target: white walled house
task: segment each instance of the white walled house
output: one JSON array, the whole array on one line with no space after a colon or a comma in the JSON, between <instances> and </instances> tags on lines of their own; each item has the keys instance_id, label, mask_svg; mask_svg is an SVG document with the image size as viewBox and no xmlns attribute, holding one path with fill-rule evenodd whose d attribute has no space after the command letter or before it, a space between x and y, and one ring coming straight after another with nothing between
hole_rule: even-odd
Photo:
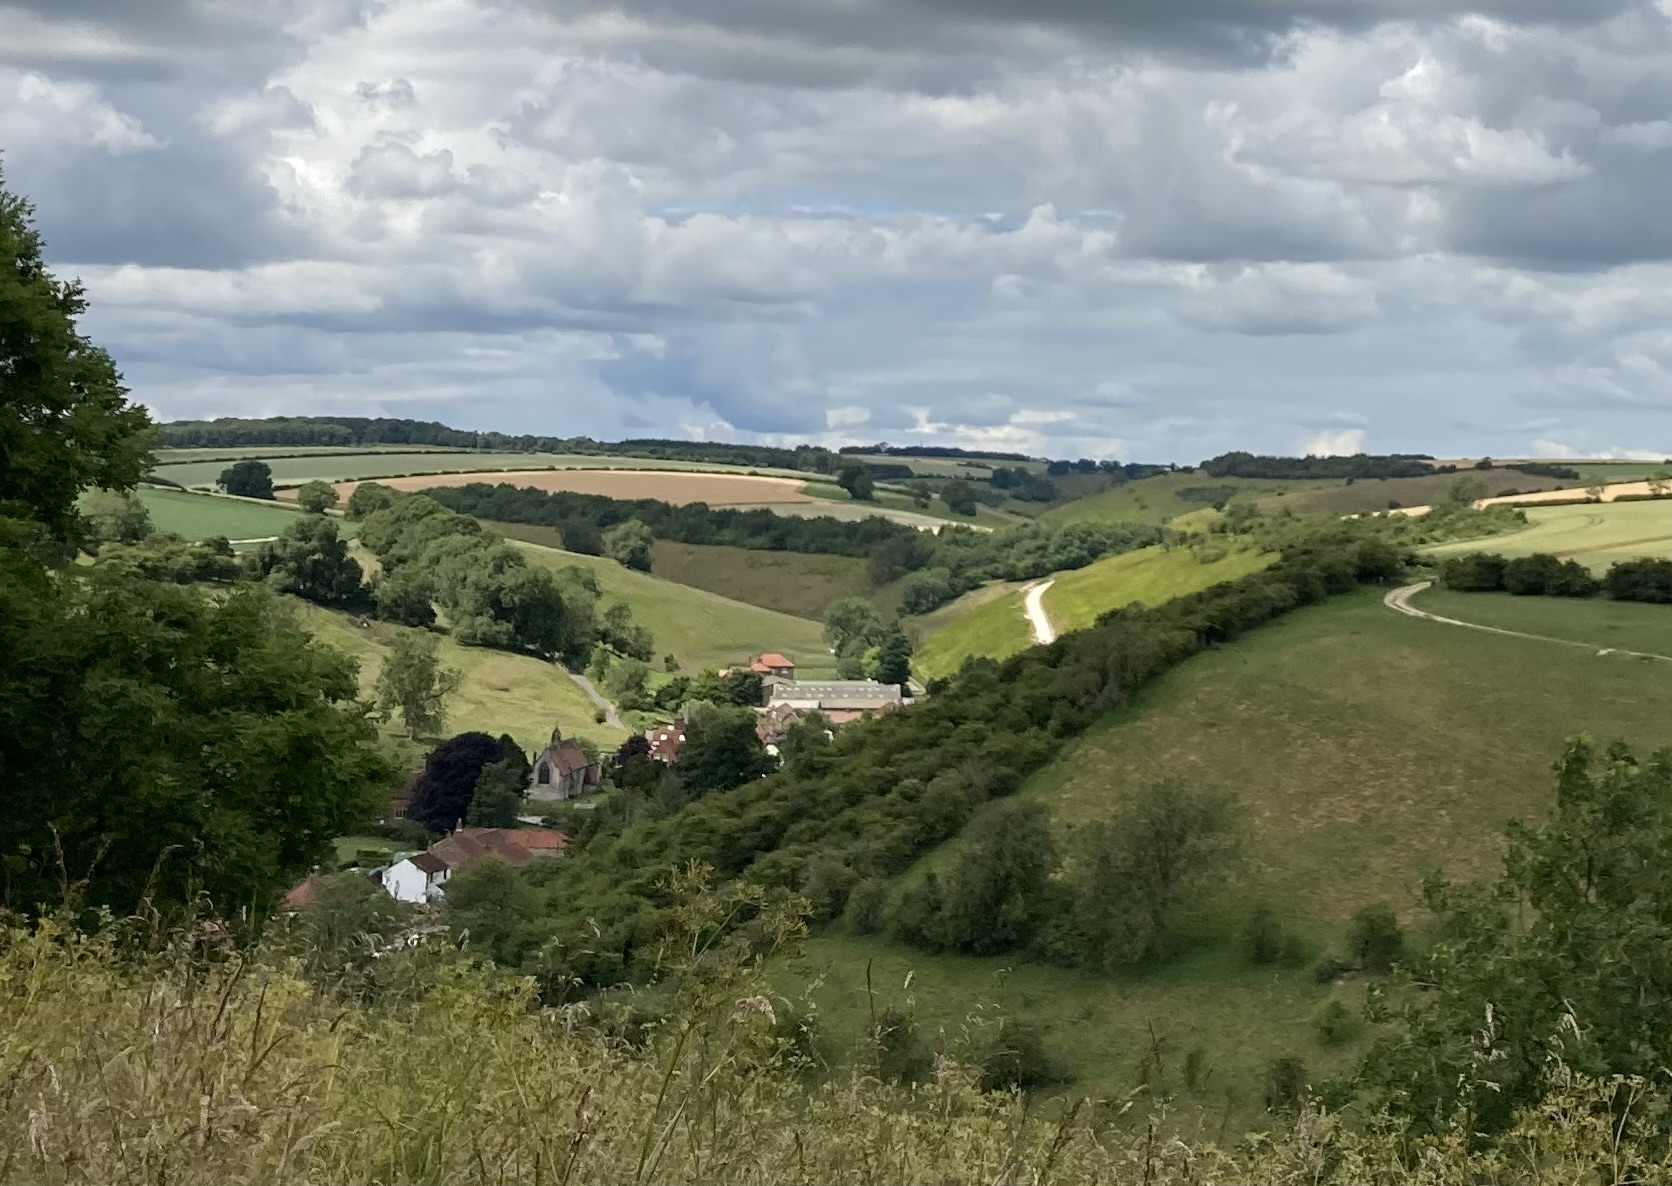
<instances>
[{"instance_id":1,"label":"white walled house","mask_svg":"<svg viewBox=\"0 0 1672 1186\"><path fill-rule=\"evenodd\" d=\"M389 895L399 901L415 904L424 904L439 896L439 891L451 872L447 863L433 853L427 851L414 854L392 865L383 875L383 887Z\"/></svg>"}]
</instances>

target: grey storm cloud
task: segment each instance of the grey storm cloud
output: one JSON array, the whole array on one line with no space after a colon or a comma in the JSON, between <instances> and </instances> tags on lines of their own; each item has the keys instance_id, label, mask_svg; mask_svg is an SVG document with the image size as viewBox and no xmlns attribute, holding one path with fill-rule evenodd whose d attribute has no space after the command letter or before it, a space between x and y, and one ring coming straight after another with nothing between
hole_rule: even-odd
<instances>
[{"instance_id":1,"label":"grey storm cloud","mask_svg":"<svg viewBox=\"0 0 1672 1186\"><path fill-rule=\"evenodd\" d=\"M850 442L911 440L1042 453L1190 460L1225 449L1359 448L1509 455L1582 449L1665 452L1672 332L1663 303L1672 265L1672 115L1664 81L1672 18L1653 0L1040 0L1024 5L995 0L272 0L0 0L0 148L7 184L34 199L55 265L82 276L94 303L88 328L113 349L135 391L162 415L383 412L516 430Z\"/></svg>"}]
</instances>

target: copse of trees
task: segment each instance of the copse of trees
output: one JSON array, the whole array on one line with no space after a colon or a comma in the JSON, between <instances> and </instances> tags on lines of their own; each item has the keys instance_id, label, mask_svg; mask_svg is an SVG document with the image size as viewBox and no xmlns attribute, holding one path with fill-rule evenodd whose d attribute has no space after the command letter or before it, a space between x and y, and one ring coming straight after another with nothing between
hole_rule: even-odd
<instances>
[{"instance_id":1,"label":"copse of trees","mask_svg":"<svg viewBox=\"0 0 1672 1186\"><path fill-rule=\"evenodd\" d=\"M225 537L202 541L188 541L176 534L152 534L135 544L106 544L101 546L94 563L96 568L150 580L182 585L197 584L229 584L248 574L247 570Z\"/></svg>"},{"instance_id":2,"label":"copse of trees","mask_svg":"<svg viewBox=\"0 0 1672 1186\"><path fill-rule=\"evenodd\" d=\"M157 444L172 448L267 446L323 446L412 445L459 449L627 456L830 472L833 456L828 450L806 445L789 448L756 445L646 438L603 443L587 437L564 437L457 429L438 423L405 418L320 417L224 418L167 422L156 429Z\"/></svg>"},{"instance_id":3,"label":"copse of trees","mask_svg":"<svg viewBox=\"0 0 1672 1186\"><path fill-rule=\"evenodd\" d=\"M1241 451L1231 451L1203 461L1198 467L1211 476L1280 479L1362 479L1412 477L1457 471L1454 465L1434 465L1431 455L1413 454L1326 456L1288 457L1257 455Z\"/></svg>"},{"instance_id":4,"label":"copse of trees","mask_svg":"<svg viewBox=\"0 0 1672 1186\"><path fill-rule=\"evenodd\" d=\"M255 558L255 575L280 591L329 607L343 607L359 603L365 598L360 564L351 557L334 521L320 514L296 518L277 539L263 544Z\"/></svg>"},{"instance_id":5,"label":"copse of trees","mask_svg":"<svg viewBox=\"0 0 1672 1186\"><path fill-rule=\"evenodd\" d=\"M915 530L879 516L856 521L825 516L809 518L777 515L766 509L713 508L701 503L679 506L652 499L618 500L596 495L548 491L502 484L473 483L455 487L440 487L424 492L433 500L457 512L491 520L551 526L559 530L567 549L585 552L585 540L599 540L606 529L635 519L646 526L655 538L693 544L721 544L761 550L805 552L863 557L878 543Z\"/></svg>"},{"instance_id":6,"label":"copse of trees","mask_svg":"<svg viewBox=\"0 0 1672 1186\"><path fill-rule=\"evenodd\" d=\"M380 506L362 520L360 540L378 556L385 571L371 593L382 616L405 625L426 626L435 621L435 604L446 609L454 638L461 642L556 657L576 668L585 664L600 644L637 659L648 660L654 653L654 640L647 629L633 622L630 608L621 602L600 610L600 586L591 571L571 565L555 573L529 565L523 552L486 529L473 517L456 513L425 495L398 494L380 486L365 504ZM356 488L356 499L366 487Z\"/></svg>"},{"instance_id":7,"label":"copse of trees","mask_svg":"<svg viewBox=\"0 0 1672 1186\"><path fill-rule=\"evenodd\" d=\"M274 498L274 489L271 470L267 463L257 460L241 460L223 470L217 479L217 485L228 494L269 500Z\"/></svg>"},{"instance_id":8,"label":"copse of trees","mask_svg":"<svg viewBox=\"0 0 1672 1186\"><path fill-rule=\"evenodd\" d=\"M1600 582L1584 565L1544 553L1512 558L1481 551L1448 558L1439 566L1439 581L1447 589L1469 592L1503 591L1518 595L1538 595L1568 597L1590 597L1600 592L1609 599L1672 604L1672 560L1649 558L1615 562Z\"/></svg>"},{"instance_id":9,"label":"copse of trees","mask_svg":"<svg viewBox=\"0 0 1672 1186\"><path fill-rule=\"evenodd\" d=\"M991 532L949 526L934 536L878 517L858 521L780 516L766 510L713 509L701 504L677 506L655 500L614 500L600 497L481 483L424 492L436 504L475 518L556 526L569 547L574 531L639 522L656 538L695 544L721 544L758 549L871 557L879 584L913 571L921 576L908 585L906 613L923 613L987 581L1035 579L1054 571L1080 568L1104 556L1155 544L1170 537L1167 528L1144 524L1072 523L1058 525L1037 523ZM952 481L946 487L970 494L972 482ZM350 514L365 487L361 486L350 500Z\"/></svg>"},{"instance_id":10,"label":"copse of trees","mask_svg":"<svg viewBox=\"0 0 1672 1186\"><path fill-rule=\"evenodd\" d=\"M297 502L302 509L310 513L322 514L338 504L339 497L334 486L321 480L312 480L303 485L297 492Z\"/></svg>"}]
</instances>

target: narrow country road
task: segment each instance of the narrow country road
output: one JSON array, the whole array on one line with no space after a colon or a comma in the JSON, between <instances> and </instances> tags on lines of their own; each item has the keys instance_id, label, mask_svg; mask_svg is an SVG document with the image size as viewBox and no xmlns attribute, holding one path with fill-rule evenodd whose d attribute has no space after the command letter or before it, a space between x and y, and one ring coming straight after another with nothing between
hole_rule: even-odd
<instances>
[{"instance_id":1,"label":"narrow country road","mask_svg":"<svg viewBox=\"0 0 1672 1186\"><path fill-rule=\"evenodd\" d=\"M1423 581L1391 590L1384 597L1384 604L1389 608L1411 617L1476 630L1514 637L1549 642L1591 650L1599 654L1613 654L1672 662L1672 657L1649 653L1613 648L1600 647L1594 644L1550 637L1463 621L1427 612L1410 604L1410 598L1432 586L1433 581Z\"/></svg>"},{"instance_id":2,"label":"narrow country road","mask_svg":"<svg viewBox=\"0 0 1672 1186\"><path fill-rule=\"evenodd\" d=\"M1034 643L1038 645L1047 645L1056 640L1056 633L1044 608L1042 600L1044 593L1054 584L1052 579L1029 586L1025 591L1024 606L1026 615L1029 619Z\"/></svg>"},{"instance_id":3,"label":"narrow country road","mask_svg":"<svg viewBox=\"0 0 1672 1186\"><path fill-rule=\"evenodd\" d=\"M613 728L625 730L626 726L619 716L614 706L601 695L587 677L579 673L567 672L569 676L596 706L605 712L605 723Z\"/></svg>"}]
</instances>

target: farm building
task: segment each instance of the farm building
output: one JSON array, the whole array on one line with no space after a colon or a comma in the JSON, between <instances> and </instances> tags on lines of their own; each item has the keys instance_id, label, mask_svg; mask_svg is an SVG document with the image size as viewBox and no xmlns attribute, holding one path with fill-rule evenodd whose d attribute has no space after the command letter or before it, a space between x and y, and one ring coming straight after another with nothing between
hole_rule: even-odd
<instances>
[{"instance_id":1,"label":"farm building","mask_svg":"<svg viewBox=\"0 0 1672 1186\"><path fill-rule=\"evenodd\" d=\"M461 828L442 840L432 843L427 850L413 854L390 867L383 875L383 888L396 900L417 904L431 901L443 895L445 884L454 873L487 859L502 860L514 867L522 867L534 859L562 855L569 841L563 833L548 829Z\"/></svg>"},{"instance_id":2,"label":"farm building","mask_svg":"<svg viewBox=\"0 0 1672 1186\"><path fill-rule=\"evenodd\" d=\"M840 726L861 718L893 711L903 706L904 700L900 686L869 680L835 680L831 681L789 681L776 683L770 688L766 712L770 712L782 706L806 711L818 710L825 714L833 726Z\"/></svg>"},{"instance_id":3,"label":"farm building","mask_svg":"<svg viewBox=\"0 0 1672 1186\"><path fill-rule=\"evenodd\" d=\"M677 717L671 724L650 729L644 735L650 746L650 757L666 763L676 763L679 759L685 739L685 727L683 717Z\"/></svg>"}]
</instances>

